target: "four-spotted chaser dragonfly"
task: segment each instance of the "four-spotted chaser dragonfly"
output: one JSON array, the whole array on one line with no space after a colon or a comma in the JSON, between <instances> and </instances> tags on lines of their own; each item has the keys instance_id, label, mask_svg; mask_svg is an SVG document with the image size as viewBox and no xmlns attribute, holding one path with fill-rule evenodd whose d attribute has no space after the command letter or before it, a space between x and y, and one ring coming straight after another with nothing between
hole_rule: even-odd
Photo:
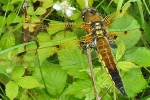
<instances>
[{"instance_id":1,"label":"four-spotted chaser dragonfly","mask_svg":"<svg viewBox=\"0 0 150 100\"><path fill-rule=\"evenodd\" d=\"M95 8L87 8L82 11L82 16L83 22L78 24L68 23L64 24L64 23L60 24L60 23L55 24L51 23L48 26L46 25L27 23L21 23L17 26L19 30L22 24L26 30L28 27L29 32L36 28L47 28L35 35L32 35L35 31L32 32L31 35L23 36L27 38L29 36L30 40L36 40L36 42L33 41L18 45L15 46L10 49L7 49L1 52L1 56L0 58L4 66L22 66L28 69L28 71L33 71L33 75L39 78L38 73L36 72L42 73L36 68L40 67L45 73L48 73L46 68L49 67L50 69L54 69L50 66L61 66L64 71L63 73L60 73L59 78L62 74L67 73L71 79L73 83L77 79L82 79L75 82L83 80L87 83L91 84L89 77L87 59L80 49L86 50L88 44L90 49L95 49L92 51L93 61L97 60L96 53L93 51L96 51L103 65L106 69L115 85L121 93L125 96L127 96L127 93L125 91L121 77L120 77L116 62L123 59L122 58L125 53L125 51L132 47L139 41L141 33L140 27L138 23L132 16L127 13L127 11L131 5L130 3L127 3L122 9L104 18L100 16ZM100 85L100 83L107 86L100 86L101 87L108 87L105 81L109 81L106 77L99 68L97 64L99 62L96 62L96 67L101 74L97 72L96 78L98 79L97 82ZM116 54L116 61L113 55L111 48L116 48L117 43L118 50ZM79 39L74 33L87 33ZM119 37L116 40L115 45L113 38L117 36ZM46 79L45 83L45 87L50 83ZM51 93L51 91L48 85L47 88L48 92ZM64 28L66 28L66 33L65 31L66 36L64 38ZM44 80L47 76L45 74L42 77ZM106 78L103 81L99 78ZM67 28L71 30L67 32ZM55 95L58 93L53 93L51 94ZM102 94L100 90L99 89L99 93ZM6 65L5 61L9 64ZM60 70L58 67L58 73ZM14 34L16 31L14 29ZM47 67L44 69L45 65ZM120 22L124 22L123 24Z\"/></svg>"}]
</instances>

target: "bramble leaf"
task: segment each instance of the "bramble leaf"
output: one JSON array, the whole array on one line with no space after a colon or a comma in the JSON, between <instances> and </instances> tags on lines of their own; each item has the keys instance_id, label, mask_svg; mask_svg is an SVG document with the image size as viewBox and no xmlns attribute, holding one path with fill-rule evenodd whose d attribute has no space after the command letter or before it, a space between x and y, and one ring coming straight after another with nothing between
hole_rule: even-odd
<instances>
[{"instance_id":1,"label":"bramble leaf","mask_svg":"<svg viewBox=\"0 0 150 100\"><path fill-rule=\"evenodd\" d=\"M15 37L13 35L7 34L5 34L1 37L0 44L1 49L6 49L14 45L15 45Z\"/></svg>"},{"instance_id":2,"label":"bramble leaf","mask_svg":"<svg viewBox=\"0 0 150 100\"><path fill-rule=\"evenodd\" d=\"M127 61L130 61L135 63L139 65L140 66L146 67L150 66L150 60L149 62L150 58L150 51L147 49L143 47L138 47L140 48L136 48L138 49L136 50L132 53L126 56Z\"/></svg>"},{"instance_id":3,"label":"bramble leaf","mask_svg":"<svg viewBox=\"0 0 150 100\"><path fill-rule=\"evenodd\" d=\"M25 69L21 66L15 66L11 74L12 79L14 80L20 78L22 75L23 77L23 75L25 71Z\"/></svg>"},{"instance_id":4,"label":"bramble leaf","mask_svg":"<svg viewBox=\"0 0 150 100\"><path fill-rule=\"evenodd\" d=\"M92 91L93 91L92 83L90 79L85 79L87 80L78 80L74 82L73 81L73 85L72 83L68 88L65 93L66 94L74 95L76 97L81 99L82 98L86 95L84 94L87 94Z\"/></svg>"},{"instance_id":5,"label":"bramble leaf","mask_svg":"<svg viewBox=\"0 0 150 100\"><path fill-rule=\"evenodd\" d=\"M46 84L48 92L51 94L56 95L60 95L62 92L66 84L67 77L67 73L62 69L60 65L56 64L48 63L50 62L46 61L40 66L42 66L41 70L42 70L44 81L45 79L45 84Z\"/></svg>"},{"instance_id":6,"label":"bramble leaf","mask_svg":"<svg viewBox=\"0 0 150 100\"><path fill-rule=\"evenodd\" d=\"M128 97L133 97L137 95L137 93L141 92L144 87L146 87L147 83L142 74L140 69L138 68L134 69L130 69L130 71L125 72L123 77L123 81L125 86L125 89L127 93Z\"/></svg>"},{"instance_id":7,"label":"bramble leaf","mask_svg":"<svg viewBox=\"0 0 150 100\"><path fill-rule=\"evenodd\" d=\"M6 95L8 96L10 100L12 100L17 96L19 88L17 84L15 82L11 81L9 81L6 86Z\"/></svg>"},{"instance_id":8,"label":"bramble leaf","mask_svg":"<svg viewBox=\"0 0 150 100\"><path fill-rule=\"evenodd\" d=\"M38 7L35 12L35 15L41 15L45 13L46 11L44 8L40 7Z\"/></svg>"},{"instance_id":9,"label":"bramble leaf","mask_svg":"<svg viewBox=\"0 0 150 100\"><path fill-rule=\"evenodd\" d=\"M17 84L23 88L28 89L34 88L37 87L41 87L40 83L37 81L38 80L31 76L24 76L26 77L22 77L17 80Z\"/></svg>"},{"instance_id":10,"label":"bramble leaf","mask_svg":"<svg viewBox=\"0 0 150 100\"><path fill-rule=\"evenodd\" d=\"M140 68L140 67L131 62L125 61L121 61L117 63L117 66L121 69L125 71L128 71L133 68Z\"/></svg>"},{"instance_id":11,"label":"bramble leaf","mask_svg":"<svg viewBox=\"0 0 150 100\"><path fill-rule=\"evenodd\" d=\"M87 60L86 56L82 53L77 44L74 44L73 46L67 49L62 50L58 52L58 56L60 63L60 64L63 68L64 69L68 72L67 73L75 78L81 78L81 79L89 77L88 73L85 71L82 70L87 70L88 66ZM68 44L65 45L68 46L69 46L69 42Z\"/></svg>"}]
</instances>

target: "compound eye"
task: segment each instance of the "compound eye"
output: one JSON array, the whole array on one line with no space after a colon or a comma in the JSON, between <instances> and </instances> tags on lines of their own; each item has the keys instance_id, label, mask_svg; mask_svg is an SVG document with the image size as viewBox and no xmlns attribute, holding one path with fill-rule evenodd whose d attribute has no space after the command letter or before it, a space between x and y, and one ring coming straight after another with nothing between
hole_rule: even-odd
<instances>
[{"instance_id":1,"label":"compound eye","mask_svg":"<svg viewBox=\"0 0 150 100\"><path fill-rule=\"evenodd\" d=\"M97 13L97 9L95 8L91 8L90 14L91 13L92 14L96 14Z\"/></svg>"},{"instance_id":2,"label":"compound eye","mask_svg":"<svg viewBox=\"0 0 150 100\"><path fill-rule=\"evenodd\" d=\"M88 9L90 8L85 8L87 9L82 10L82 19L86 18L84 17L88 15L89 11Z\"/></svg>"},{"instance_id":3,"label":"compound eye","mask_svg":"<svg viewBox=\"0 0 150 100\"><path fill-rule=\"evenodd\" d=\"M83 15L87 12L87 8L82 10L82 15Z\"/></svg>"}]
</instances>

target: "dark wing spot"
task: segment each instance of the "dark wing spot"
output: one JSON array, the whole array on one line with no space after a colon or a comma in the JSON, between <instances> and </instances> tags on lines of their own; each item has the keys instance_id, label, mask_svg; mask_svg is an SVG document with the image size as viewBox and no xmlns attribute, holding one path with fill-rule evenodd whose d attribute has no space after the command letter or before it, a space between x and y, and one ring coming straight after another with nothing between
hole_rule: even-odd
<instances>
[{"instance_id":1,"label":"dark wing spot","mask_svg":"<svg viewBox=\"0 0 150 100\"><path fill-rule=\"evenodd\" d=\"M14 23L11 23L10 26L15 26L19 24L18 22Z\"/></svg>"},{"instance_id":2,"label":"dark wing spot","mask_svg":"<svg viewBox=\"0 0 150 100\"><path fill-rule=\"evenodd\" d=\"M127 31L124 32L126 36L127 32Z\"/></svg>"},{"instance_id":3,"label":"dark wing spot","mask_svg":"<svg viewBox=\"0 0 150 100\"><path fill-rule=\"evenodd\" d=\"M114 36L113 39L116 39L117 37L118 36Z\"/></svg>"},{"instance_id":4,"label":"dark wing spot","mask_svg":"<svg viewBox=\"0 0 150 100\"><path fill-rule=\"evenodd\" d=\"M22 52L18 54L17 53L17 57L23 56L26 52L25 50L24 52Z\"/></svg>"},{"instance_id":5,"label":"dark wing spot","mask_svg":"<svg viewBox=\"0 0 150 100\"><path fill-rule=\"evenodd\" d=\"M122 13L122 9L121 8L120 13Z\"/></svg>"},{"instance_id":6,"label":"dark wing spot","mask_svg":"<svg viewBox=\"0 0 150 100\"><path fill-rule=\"evenodd\" d=\"M144 29L143 28L139 28L140 31L144 31Z\"/></svg>"},{"instance_id":7,"label":"dark wing spot","mask_svg":"<svg viewBox=\"0 0 150 100\"><path fill-rule=\"evenodd\" d=\"M134 7L134 2L130 2L132 4L130 5Z\"/></svg>"},{"instance_id":8,"label":"dark wing spot","mask_svg":"<svg viewBox=\"0 0 150 100\"><path fill-rule=\"evenodd\" d=\"M143 35L144 33L144 29L143 28L139 28L139 30L140 30Z\"/></svg>"}]
</instances>

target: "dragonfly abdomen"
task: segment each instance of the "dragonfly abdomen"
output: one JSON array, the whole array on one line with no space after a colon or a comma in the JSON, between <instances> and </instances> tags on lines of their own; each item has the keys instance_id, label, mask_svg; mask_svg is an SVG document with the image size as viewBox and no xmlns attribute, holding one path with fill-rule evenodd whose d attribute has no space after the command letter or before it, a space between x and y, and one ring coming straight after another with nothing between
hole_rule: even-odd
<instances>
[{"instance_id":1,"label":"dragonfly abdomen","mask_svg":"<svg viewBox=\"0 0 150 100\"><path fill-rule=\"evenodd\" d=\"M114 58L112 53L108 42L105 37L98 37L96 40L98 54L101 61L107 71L110 75L111 78L115 84L115 86L116 86L119 91L120 89L120 91L123 95L127 96L127 95L124 88L123 83L120 76L118 71L116 67L116 62L115 64Z\"/></svg>"}]
</instances>

